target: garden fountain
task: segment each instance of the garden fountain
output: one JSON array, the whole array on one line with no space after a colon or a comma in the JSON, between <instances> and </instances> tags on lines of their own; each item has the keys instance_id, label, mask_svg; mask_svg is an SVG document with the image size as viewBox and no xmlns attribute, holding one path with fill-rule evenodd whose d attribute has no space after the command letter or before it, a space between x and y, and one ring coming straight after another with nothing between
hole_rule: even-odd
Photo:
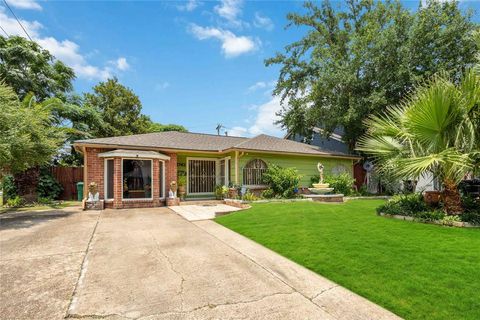
<instances>
[{"instance_id":1,"label":"garden fountain","mask_svg":"<svg viewBox=\"0 0 480 320\"><path fill-rule=\"evenodd\" d=\"M343 202L343 194L331 194L335 189L330 187L329 183L324 183L324 165L318 162L317 167L319 174L319 182L311 185L314 187L308 189L312 194L302 195L306 198L310 198L314 201L327 202Z\"/></svg>"},{"instance_id":2,"label":"garden fountain","mask_svg":"<svg viewBox=\"0 0 480 320\"><path fill-rule=\"evenodd\" d=\"M324 165L318 162L317 167L317 168L319 172L319 182L317 183L312 184L314 188L308 188L309 191L315 194L322 194L320 195L331 193L334 189L335 188L330 188L328 183L324 183L324 179L323 175Z\"/></svg>"}]
</instances>

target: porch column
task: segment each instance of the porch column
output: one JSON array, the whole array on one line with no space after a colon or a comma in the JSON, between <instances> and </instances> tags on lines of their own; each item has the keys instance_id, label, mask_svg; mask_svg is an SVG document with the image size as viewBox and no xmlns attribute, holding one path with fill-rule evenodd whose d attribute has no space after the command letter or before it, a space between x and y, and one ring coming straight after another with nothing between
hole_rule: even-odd
<instances>
[{"instance_id":1,"label":"porch column","mask_svg":"<svg viewBox=\"0 0 480 320\"><path fill-rule=\"evenodd\" d=\"M153 205L155 207L160 205L160 199L159 201L160 193L160 185L161 185L159 180L160 176L159 160L157 159L153 159L152 164L153 162L153 172L152 183L153 191L152 189Z\"/></svg>"},{"instance_id":2,"label":"porch column","mask_svg":"<svg viewBox=\"0 0 480 320\"><path fill-rule=\"evenodd\" d=\"M122 183L123 185L122 176L122 159L118 157L117 157L115 158L114 159L114 186L113 184L114 195L113 208L118 209L122 208L123 207L122 200Z\"/></svg>"},{"instance_id":3,"label":"porch column","mask_svg":"<svg viewBox=\"0 0 480 320\"><path fill-rule=\"evenodd\" d=\"M169 154L167 154L170 158L170 160L166 161L165 162L165 183L166 195L164 196L168 197L168 193L170 189L170 183L173 181L177 181L177 185L178 184L177 177L177 154L173 153Z\"/></svg>"}]
</instances>

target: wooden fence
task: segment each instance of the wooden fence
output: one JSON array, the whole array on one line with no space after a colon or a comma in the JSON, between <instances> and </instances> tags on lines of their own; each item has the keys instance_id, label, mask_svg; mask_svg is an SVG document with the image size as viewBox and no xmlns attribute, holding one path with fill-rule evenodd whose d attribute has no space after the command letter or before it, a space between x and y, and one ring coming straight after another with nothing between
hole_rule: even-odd
<instances>
[{"instance_id":1,"label":"wooden fence","mask_svg":"<svg viewBox=\"0 0 480 320\"><path fill-rule=\"evenodd\" d=\"M63 187L63 191L61 195L60 194L60 199L65 200L77 200L77 192L76 183L83 181L83 167L51 167L50 172L55 178Z\"/></svg>"}]
</instances>

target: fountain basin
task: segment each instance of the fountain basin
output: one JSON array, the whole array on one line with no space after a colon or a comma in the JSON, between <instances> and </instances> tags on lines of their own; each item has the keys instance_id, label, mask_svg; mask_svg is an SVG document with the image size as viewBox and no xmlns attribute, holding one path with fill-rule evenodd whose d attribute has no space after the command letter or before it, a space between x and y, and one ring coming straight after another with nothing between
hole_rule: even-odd
<instances>
[{"instance_id":1,"label":"fountain basin","mask_svg":"<svg viewBox=\"0 0 480 320\"><path fill-rule=\"evenodd\" d=\"M329 188L329 183L315 183L311 185L314 187L312 188L317 189L322 189Z\"/></svg>"},{"instance_id":2,"label":"fountain basin","mask_svg":"<svg viewBox=\"0 0 480 320\"><path fill-rule=\"evenodd\" d=\"M333 188L323 187L319 188L315 186L315 183L313 188L308 188L308 190L312 193L322 195L330 193L335 189ZM328 184L327 185L328 187Z\"/></svg>"}]
</instances>

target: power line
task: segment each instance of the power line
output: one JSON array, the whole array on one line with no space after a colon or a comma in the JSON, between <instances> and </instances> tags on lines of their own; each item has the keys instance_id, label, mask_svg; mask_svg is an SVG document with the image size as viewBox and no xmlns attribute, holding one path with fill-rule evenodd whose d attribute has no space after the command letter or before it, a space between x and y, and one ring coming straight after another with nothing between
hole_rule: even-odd
<instances>
[{"instance_id":1,"label":"power line","mask_svg":"<svg viewBox=\"0 0 480 320\"><path fill-rule=\"evenodd\" d=\"M7 37L9 37L8 33L4 30L4 29L0 24L0 29L4 32Z\"/></svg>"},{"instance_id":2,"label":"power line","mask_svg":"<svg viewBox=\"0 0 480 320\"><path fill-rule=\"evenodd\" d=\"M31 42L32 41L33 41L32 39L20 21L15 14L11 8L8 4L6 0L3 0L5 4L15 18L18 23L21 27Z\"/></svg>"}]
</instances>

